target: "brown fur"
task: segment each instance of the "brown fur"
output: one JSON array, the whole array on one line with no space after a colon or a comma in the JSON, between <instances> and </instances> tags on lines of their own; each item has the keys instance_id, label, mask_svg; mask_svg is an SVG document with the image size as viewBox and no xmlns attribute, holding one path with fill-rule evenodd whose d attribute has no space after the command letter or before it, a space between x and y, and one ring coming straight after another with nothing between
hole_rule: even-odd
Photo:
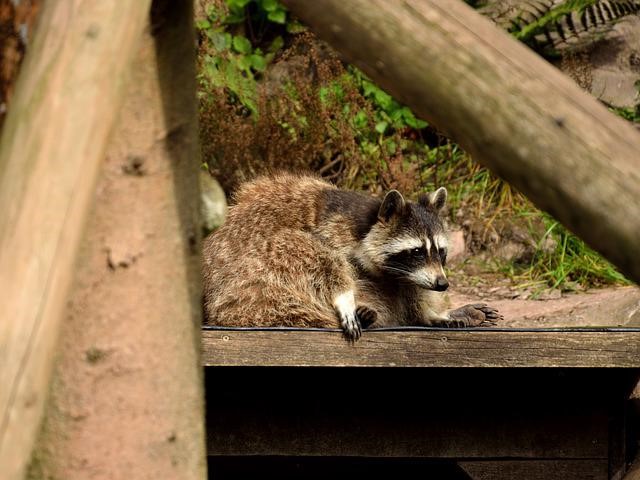
<instances>
[{"instance_id":1,"label":"brown fur","mask_svg":"<svg viewBox=\"0 0 640 480\"><path fill-rule=\"evenodd\" d=\"M316 178L280 175L272 178L262 178L244 185L238 193L224 225L205 240L204 253L205 314L207 323L228 326L271 326L335 327L339 324L331 302L337 294L354 288L352 269L344 256L314 236L318 223L318 198L323 190L334 187Z\"/></svg>"}]
</instances>

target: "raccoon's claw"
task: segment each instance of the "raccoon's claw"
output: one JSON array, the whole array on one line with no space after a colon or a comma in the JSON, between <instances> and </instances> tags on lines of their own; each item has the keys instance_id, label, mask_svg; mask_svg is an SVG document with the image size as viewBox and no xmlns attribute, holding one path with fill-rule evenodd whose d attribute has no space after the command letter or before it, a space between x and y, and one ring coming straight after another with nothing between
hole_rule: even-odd
<instances>
[{"instance_id":1,"label":"raccoon's claw","mask_svg":"<svg viewBox=\"0 0 640 480\"><path fill-rule=\"evenodd\" d=\"M350 312L346 314L342 314L340 319L343 332L347 339L353 342L359 340L361 336L361 325L356 312Z\"/></svg>"},{"instance_id":2,"label":"raccoon's claw","mask_svg":"<svg viewBox=\"0 0 640 480\"><path fill-rule=\"evenodd\" d=\"M449 312L448 326L461 328L464 327L483 327L496 325L496 322L503 319L503 317L496 309L485 304L470 304Z\"/></svg>"},{"instance_id":3,"label":"raccoon's claw","mask_svg":"<svg viewBox=\"0 0 640 480\"><path fill-rule=\"evenodd\" d=\"M366 329L370 327L377 319L377 312L365 306L359 306L356 310L356 316L362 328Z\"/></svg>"},{"instance_id":4,"label":"raccoon's claw","mask_svg":"<svg viewBox=\"0 0 640 480\"><path fill-rule=\"evenodd\" d=\"M480 326L486 326L495 325L499 320L503 320L503 315L496 309L485 304L473 304L469 306L477 309L481 311L485 314L485 321L481 322Z\"/></svg>"}]
</instances>

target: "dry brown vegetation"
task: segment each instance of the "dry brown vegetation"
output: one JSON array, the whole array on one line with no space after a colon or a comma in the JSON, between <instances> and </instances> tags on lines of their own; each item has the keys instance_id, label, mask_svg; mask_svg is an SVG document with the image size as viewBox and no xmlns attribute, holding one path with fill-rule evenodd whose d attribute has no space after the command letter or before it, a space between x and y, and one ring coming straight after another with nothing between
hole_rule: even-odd
<instances>
[{"instance_id":1,"label":"dry brown vegetation","mask_svg":"<svg viewBox=\"0 0 640 480\"><path fill-rule=\"evenodd\" d=\"M284 48L257 86L257 114L253 114L225 88L216 86L200 97L201 131L203 158L210 170L220 181L227 192L232 192L238 183L263 173L281 170L314 172L340 186L363 189L398 188L407 192L421 191L417 165L403 162L403 151L392 154L380 144L370 156L363 153L359 138L367 131L374 132L374 121L371 106L361 94L336 54L308 31L295 36L291 44ZM358 111L366 115L367 126L358 128L354 125L354 116ZM399 144L403 136L398 131L395 135ZM322 89L325 95L317 94Z\"/></svg>"}]
</instances>

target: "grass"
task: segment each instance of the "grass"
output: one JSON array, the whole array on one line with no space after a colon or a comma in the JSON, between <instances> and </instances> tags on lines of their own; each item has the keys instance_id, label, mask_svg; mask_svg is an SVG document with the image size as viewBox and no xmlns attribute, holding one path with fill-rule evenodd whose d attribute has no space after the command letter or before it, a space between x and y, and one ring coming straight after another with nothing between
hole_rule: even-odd
<instances>
[{"instance_id":1,"label":"grass","mask_svg":"<svg viewBox=\"0 0 640 480\"><path fill-rule=\"evenodd\" d=\"M501 273L511 278L514 284L524 287L536 286L540 289L549 288L570 291L609 285L627 285L631 283L611 264L548 214L539 210L525 197L476 162L455 144L448 144L432 150L437 171L438 183L448 187L451 217L454 221L459 216L480 219L485 234L496 224L506 221L524 226L535 246L533 254L528 261L505 261L495 260L485 265L486 270Z\"/></svg>"},{"instance_id":2,"label":"grass","mask_svg":"<svg viewBox=\"0 0 640 480\"><path fill-rule=\"evenodd\" d=\"M600 286L608 284L630 284L630 282L609 263L577 237L569 232L556 221L545 215L546 220L549 226L543 239L553 236L557 237L556 248L549 252L539 249L530 266L524 273L525 277L542 279L552 288L560 288L564 290L573 290L580 286Z\"/></svg>"}]
</instances>

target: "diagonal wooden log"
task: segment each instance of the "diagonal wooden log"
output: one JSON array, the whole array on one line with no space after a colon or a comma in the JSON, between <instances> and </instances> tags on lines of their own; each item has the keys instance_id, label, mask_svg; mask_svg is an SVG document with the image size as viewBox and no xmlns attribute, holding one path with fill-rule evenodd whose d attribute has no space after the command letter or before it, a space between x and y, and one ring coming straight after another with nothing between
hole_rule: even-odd
<instances>
[{"instance_id":1,"label":"diagonal wooden log","mask_svg":"<svg viewBox=\"0 0 640 480\"><path fill-rule=\"evenodd\" d=\"M99 165L122 98L122 84L149 12L150 0L107 0L100 2L78 0L45 2L35 35L22 67L2 134L0 149L0 470L2 479L15 480L23 478L40 421L50 377L53 352L71 278L74 260L92 196Z\"/></svg>"},{"instance_id":2,"label":"diagonal wooden log","mask_svg":"<svg viewBox=\"0 0 640 480\"><path fill-rule=\"evenodd\" d=\"M539 207L549 212L636 281L640 280L640 135L631 125L612 114L555 68L459 0L324 0L313 2L302 0L283 0L286 5L324 39L383 87L426 119L445 131L481 162L524 193Z\"/></svg>"}]
</instances>

